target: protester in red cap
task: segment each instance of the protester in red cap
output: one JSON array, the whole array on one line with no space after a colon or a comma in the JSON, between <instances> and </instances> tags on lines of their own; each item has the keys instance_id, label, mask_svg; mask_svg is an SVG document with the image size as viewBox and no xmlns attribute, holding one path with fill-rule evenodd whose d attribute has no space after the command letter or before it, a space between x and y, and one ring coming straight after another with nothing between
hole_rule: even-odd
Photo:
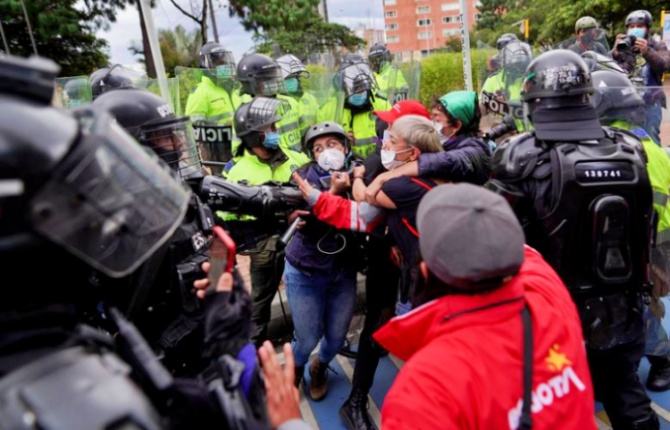
<instances>
[{"instance_id":1,"label":"protester in red cap","mask_svg":"<svg viewBox=\"0 0 670 430\"><path fill-rule=\"evenodd\" d=\"M389 111L374 111L375 115L387 124L391 124L404 115L417 115L422 116L430 120L431 118L430 113L426 107L418 101L414 100L404 100L394 104Z\"/></svg>"},{"instance_id":2,"label":"protester in red cap","mask_svg":"<svg viewBox=\"0 0 670 430\"><path fill-rule=\"evenodd\" d=\"M423 304L408 314L395 318L375 333L375 339L397 357L406 362L385 398L381 413L383 430L428 429L528 429L539 430L568 429L595 430L593 389L586 357L580 319L569 293L559 277L538 252L524 245L524 233L513 212L504 198L481 187L469 184L447 184L436 187L425 195L418 209L417 220L420 250L423 260L418 266L422 281L416 285L416 304Z\"/></svg>"},{"instance_id":3,"label":"protester in red cap","mask_svg":"<svg viewBox=\"0 0 670 430\"><path fill-rule=\"evenodd\" d=\"M490 151L487 143L479 136L480 121L481 117L477 93L470 91L453 91L433 100L431 115L434 125L440 136L444 151L439 154L422 154L418 160L404 165L392 171L378 175L372 183L366 188L366 198L368 202L372 203L376 194L380 191L383 184L391 179L402 176L419 177L433 177L455 182L466 182L482 185L487 181L489 175Z\"/></svg>"}]
</instances>

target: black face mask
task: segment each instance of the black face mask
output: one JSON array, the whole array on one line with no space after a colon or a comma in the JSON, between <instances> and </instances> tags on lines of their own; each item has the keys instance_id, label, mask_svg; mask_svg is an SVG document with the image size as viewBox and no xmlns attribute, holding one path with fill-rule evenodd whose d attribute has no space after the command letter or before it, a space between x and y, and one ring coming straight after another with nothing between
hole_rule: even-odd
<instances>
[{"instance_id":1,"label":"black face mask","mask_svg":"<svg viewBox=\"0 0 670 430\"><path fill-rule=\"evenodd\" d=\"M590 33L587 33L581 36L581 42L586 45L588 45L592 44L595 40L594 36Z\"/></svg>"}]
</instances>

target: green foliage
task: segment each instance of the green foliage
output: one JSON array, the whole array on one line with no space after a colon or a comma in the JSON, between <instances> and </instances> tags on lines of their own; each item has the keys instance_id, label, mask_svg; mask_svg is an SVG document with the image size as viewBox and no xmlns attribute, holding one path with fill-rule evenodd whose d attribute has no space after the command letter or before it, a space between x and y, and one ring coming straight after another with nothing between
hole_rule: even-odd
<instances>
[{"instance_id":1,"label":"green foliage","mask_svg":"<svg viewBox=\"0 0 670 430\"><path fill-rule=\"evenodd\" d=\"M89 75L94 69L107 65L107 42L95 36L95 30L106 25L106 23L113 19L115 10L125 4L125 0L90 0L81 2L76 0L32 0L24 2L32 28L37 50L40 55L52 59L61 66L61 76ZM21 5L18 0L2 0L0 4L0 16L11 54L25 57L33 54L33 49Z\"/></svg>"},{"instance_id":2,"label":"green foliage","mask_svg":"<svg viewBox=\"0 0 670 430\"><path fill-rule=\"evenodd\" d=\"M640 9L645 9L651 12L654 18L654 25L659 19L658 15L663 8L667 6L667 1L657 0L622 0L615 2L604 0L578 0L553 2L542 0L481 0L482 5L479 9L482 16L477 23L477 30L480 34L480 39L494 46L496 38L504 33L512 32L523 38L518 26L511 25L523 19L529 19L530 34L529 40L534 45L553 45L574 35L574 24L581 16L592 16L599 22L602 28L606 30L610 44L618 33L623 32L625 19L628 13Z\"/></svg>"},{"instance_id":3,"label":"green foliage","mask_svg":"<svg viewBox=\"0 0 670 430\"><path fill-rule=\"evenodd\" d=\"M177 66L197 68L199 66L198 55L200 49L202 45L200 30L196 29L189 32L179 24L174 30L170 29L159 29L159 43L165 68L168 73L172 73ZM129 48L134 54L144 56L144 51L141 46L134 45ZM145 63L144 58L140 62Z\"/></svg>"},{"instance_id":4,"label":"green foliage","mask_svg":"<svg viewBox=\"0 0 670 430\"><path fill-rule=\"evenodd\" d=\"M421 81L420 86L419 99L425 106L429 106L431 98L435 95L441 96L451 91L461 90L465 89L462 54L449 52L430 55L422 61ZM472 79L474 88L477 92L481 87L485 79L484 72L488 58L495 53L488 50L478 50L472 49L471 56L473 75Z\"/></svg>"},{"instance_id":5,"label":"green foliage","mask_svg":"<svg viewBox=\"0 0 670 430\"><path fill-rule=\"evenodd\" d=\"M231 16L236 16L240 17L245 29L259 33L279 29L289 29L293 32L299 32L309 27L312 22L316 18L320 18L316 10L320 0L231 0L229 10Z\"/></svg>"},{"instance_id":6,"label":"green foliage","mask_svg":"<svg viewBox=\"0 0 670 430\"><path fill-rule=\"evenodd\" d=\"M300 30L289 30L282 28L269 30L255 38L261 43L257 47L257 51L270 54L277 50L281 53L289 53L294 55L305 62L311 54L324 52L330 49L344 47L352 51L366 41L355 36L348 27L338 24L325 22L320 16L311 21Z\"/></svg>"}]
</instances>

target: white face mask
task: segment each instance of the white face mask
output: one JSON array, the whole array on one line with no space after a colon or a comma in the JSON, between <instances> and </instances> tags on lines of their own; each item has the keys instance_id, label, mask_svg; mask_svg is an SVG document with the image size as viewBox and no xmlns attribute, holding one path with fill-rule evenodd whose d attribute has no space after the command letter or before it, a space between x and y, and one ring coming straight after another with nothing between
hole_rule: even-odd
<instances>
[{"instance_id":1,"label":"white face mask","mask_svg":"<svg viewBox=\"0 0 670 430\"><path fill-rule=\"evenodd\" d=\"M436 131L440 136L442 135L442 131L443 127L440 123L433 121L433 124Z\"/></svg>"},{"instance_id":2,"label":"white face mask","mask_svg":"<svg viewBox=\"0 0 670 430\"><path fill-rule=\"evenodd\" d=\"M401 151L396 152L392 151L385 150L381 149L381 158L382 164L386 170L392 170L404 164L410 160L402 161L396 160L396 155L405 152L412 150L409 147L408 149Z\"/></svg>"},{"instance_id":3,"label":"white face mask","mask_svg":"<svg viewBox=\"0 0 670 430\"><path fill-rule=\"evenodd\" d=\"M341 151L337 149L333 148L327 148L320 154L317 162L320 167L326 171L337 171L341 170L344 166L345 158L345 154Z\"/></svg>"}]
</instances>

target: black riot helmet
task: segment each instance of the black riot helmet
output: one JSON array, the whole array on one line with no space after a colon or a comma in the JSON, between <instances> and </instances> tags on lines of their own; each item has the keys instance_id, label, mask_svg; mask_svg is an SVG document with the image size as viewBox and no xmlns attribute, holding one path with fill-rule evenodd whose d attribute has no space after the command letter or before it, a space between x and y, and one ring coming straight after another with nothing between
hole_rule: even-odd
<instances>
[{"instance_id":1,"label":"black riot helmet","mask_svg":"<svg viewBox=\"0 0 670 430\"><path fill-rule=\"evenodd\" d=\"M591 102L600 118L606 122L618 120L624 120L634 124L642 125L645 119L644 101L635 87L625 74L608 70L594 71L591 75L593 83L594 93L591 98Z\"/></svg>"},{"instance_id":2,"label":"black riot helmet","mask_svg":"<svg viewBox=\"0 0 670 430\"><path fill-rule=\"evenodd\" d=\"M93 104L110 112L121 126L141 144L152 150L175 171L179 173L182 179L188 179L201 174L202 168L199 154L188 117L177 117L168 103L157 95L145 90L128 90L126 91L114 91L104 94L96 99Z\"/></svg>"},{"instance_id":3,"label":"black riot helmet","mask_svg":"<svg viewBox=\"0 0 670 430\"><path fill-rule=\"evenodd\" d=\"M370 49L368 55L368 62L375 73L379 73L384 63L389 63L392 61L392 57L391 53L385 44L378 42L373 45Z\"/></svg>"},{"instance_id":4,"label":"black riot helmet","mask_svg":"<svg viewBox=\"0 0 670 430\"><path fill-rule=\"evenodd\" d=\"M237 67L237 76L242 85L242 92L254 96L275 96L280 93L285 95L286 91L281 70L275 61L266 55L254 53L246 56L240 61Z\"/></svg>"},{"instance_id":5,"label":"black riot helmet","mask_svg":"<svg viewBox=\"0 0 670 430\"><path fill-rule=\"evenodd\" d=\"M509 43L513 41L517 41L519 39L518 38L515 34L511 33L508 33L501 35L496 42L497 50L500 51Z\"/></svg>"},{"instance_id":6,"label":"black riot helmet","mask_svg":"<svg viewBox=\"0 0 670 430\"><path fill-rule=\"evenodd\" d=\"M529 110L530 118L535 128L536 136L542 140L585 141L602 138L604 134L595 111L589 100L589 95L593 93L593 87L587 64L578 54L570 50L561 49L545 52L532 61L525 73L521 95Z\"/></svg>"},{"instance_id":7,"label":"black riot helmet","mask_svg":"<svg viewBox=\"0 0 670 430\"><path fill-rule=\"evenodd\" d=\"M312 151L312 149L315 139L324 136L333 136L344 145L348 153L350 149L350 142L347 134L341 125L332 121L325 121L312 125L306 131L303 140L302 150L312 158L314 158Z\"/></svg>"},{"instance_id":8,"label":"black riot helmet","mask_svg":"<svg viewBox=\"0 0 670 430\"><path fill-rule=\"evenodd\" d=\"M508 78L515 79L522 77L525 71L532 59L532 48L527 44L518 40L514 41L511 41L505 45L499 55L500 64L503 69L505 74Z\"/></svg>"},{"instance_id":9,"label":"black riot helmet","mask_svg":"<svg viewBox=\"0 0 670 430\"><path fill-rule=\"evenodd\" d=\"M135 89L146 85L146 77L140 73L118 64L112 66L99 69L89 76L89 80L91 87L93 99L108 91L120 89Z\"/></svg>"},{"instance_id":10,"label":"black riot helmet","mask_svg":"<svg viewBox=\"0 0 670 430\"><path fill-rule=\"evenodd\" d=\"M244 147L250 148L260 146L264 146L269 149L276 149L278 144L278 140L270 143L270 139L266 139L269 135L273 135L278 138L278 132L275 125L290 108L286 101L274 98L262 97L255 97L251 102L243 104L236 110L234 120L234 127L236 136L241 139L243 144L240 149Z\"/></svg>"},{"instance_id":11,"label":"black riot helmet","mask_svg":"<svg viewBox=\"0 0 670 430\"><path fill-rule=\"evenodd\" d=\"M345 54L341 62L342 65L348 64L363 63L365 62L365 60L361 54L353 52L348 52L350 53Z\"/></svg>"},{"instance_id":12,"label":"black riot helmet","mask_svg":"<svg viewBox=\"0 0 670 430\"><path fill-rule=\"evenodd\" d=\"M338 71L334 79L336 88L344 90L346 98L348 98L355 94L360 94L366 91L370 97L379 89L373 73L369 65L363 61L361 63L343 64Z\"/></svg>"},{"instance_id":13,"label":"black riot helmet","mask_svg":"<svg viewBox=\"0 0 670 430\"><path fill-rule=\"evenodd\" d=\"M652 17L651 13L645 10L637 10L630 13L626 18L625 23L626 27L632 24L642 24L646 25L647 29L649 29L652 21Z\"/></svg>"},{"instance_id":14,"label":"black riot helmet","mask_svg":"<svg viewBox=\"0 0 670 430\"><path fill-rule=\"evenodd\" d=\"M199 52L199 64L200 68L209 70L219 78L230 78L235 76L236 71L235 62L233 54L222 45L215 42L208 42L202 46Z\"/></svg>"},{"instance_id":15,"label":"black riot helmet","mask_svg":"<svg viewBox=\"0 0 670 430\"><path fill-rule=\"evenodd\" d=\"M66 269L69 277L74 266L61 266L56 273L49 271L58 263L70 262L77 267L86 265L113 277L120 277L132 272L171 236L182 220L189 200L189 192L156 156L145 151L121 128L107 112L89 107L70 112L53 108L41 92L50 76L52 93L58 66L49 60L31 61L9 56L0 60L0 132L0 180L3 184L0 195L0 254L4 264L18 264L18 268L37 264L49 276L61 274ZM48 289L62 291L62 284L55 288L52 282ZM19 90L31 86L30 92ZM6 91L5 85L16 88ZM27 288L33 296L36 291Z\"/></svg>"},{"instance_id":16,"label":"black riot helmet","mask_svg":"<svg viewBox=\"0 0 670 430\"><path fill-rule=\"evenodd\" d=\"M616 72L626 74L625 70L613 59L611 57L598 53L595 51L586 51L581 54L581 56L586 62L590 72L593 72L603 70L607 70Z\"/></svg>"}]
</instances>

